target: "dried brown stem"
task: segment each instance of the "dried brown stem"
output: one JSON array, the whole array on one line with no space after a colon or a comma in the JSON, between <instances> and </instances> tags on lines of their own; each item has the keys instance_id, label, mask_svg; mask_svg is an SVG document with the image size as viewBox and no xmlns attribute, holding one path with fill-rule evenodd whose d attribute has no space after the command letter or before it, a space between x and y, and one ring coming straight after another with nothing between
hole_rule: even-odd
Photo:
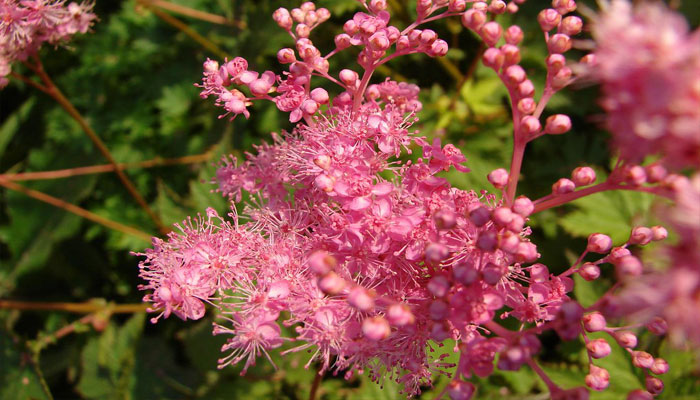
<instances>
[{"instance_id":1,"label":"dried brown stem","mask_svg":"<svg viewBox=\"0 0 700 400\"><path fill-rule=\"evenodd\" d=\"M159 229L161 233L166 234L170 231L162 222L138 191L131 181L122 170L117 167L117 163L104 143L90 126L80 113L58 88L45 71L39 57L34 57L35 65L25 61L25 64L35 72L44 84L47 93L64 108L65 111L75 120L104 157L111 164L115 167L115 172L126 189L153 221Z\"/></svg>"},{"instance_id":2,"label":"dried brown stem","mask_svg":"<svg viewBox=\"0 0 700 400\"><path fill-rule=\"evenodd\" d=\"M4 179L0 179L0 185L12 190L22 193L28 196L52 205L104 226L121 232L125 234L140 238L148 242L151 240L151 235L147 233L137 229L103 217L77 206L39 191L34 190Z\"/></svg>"},{"instance_id":3,"label":"dried brown stem","mask_svg":"<svg viewBox=\"0 0 700 400\"><path fill-rule=\"evenodd\" d=\"M58 302L31 302L7 300L0 299L0 309L30 310L41 311L62 311L80 314L91 314L106 310L113 314L129 314L141 312L146 312L148 305L144 303L126 304L117 304L107 303L103 301L91 301L80 303Z\"/></svg>"},{"instance_id":4,"label":"dried brown stem","mask_svg":"<svg viewBox=\"0 0 700 400\"><path fill-rule=\"evenodd\" d=\"M178 4L175 4L168 1L160 0L145 0L149 3L157 7L179 14L196 19L202 20L208 22L217 24L234 26L241 29L246 28L246 23L242 21L232 20L222 16L198 10Z\"/></svg>"},{"instance_id":5,"label":"dried brown stem","mask_svg":"<svg viewBox=\"0 0 700 400\"><path fill-rule=\"evenodd\" d=\"M203 153L205 154L194 155L168 159L158 158L141 162L125 163L120 163L116 165L108 164L80 167L60 170L16 173L0 174L0 179L15 181L40 180L65 178L83 175L112 172L116 169L147 168L174 165L199 163L208 161L211 157L211 153Z\"/></svg>"}]
</instances>

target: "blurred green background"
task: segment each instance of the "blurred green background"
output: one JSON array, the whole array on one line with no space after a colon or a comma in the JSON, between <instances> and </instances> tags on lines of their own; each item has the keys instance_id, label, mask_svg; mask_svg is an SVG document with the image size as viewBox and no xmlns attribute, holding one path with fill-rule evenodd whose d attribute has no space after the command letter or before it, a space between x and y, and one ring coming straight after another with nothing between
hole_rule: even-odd
<instances>
[{"instance_id":1,"label":"blurred green background","mask_svg":"<svg viewBox=\"0 0 700 400\"><path fill-rule=\"evenodd\" d=\"M211 337L212 312L200 321L186 323L174 317L152 325L143 313L116 314L114 305L140 303L137 258L129 253L149 247L148 241L106 228L12 190L0 190L0 301L85 303L98 313L86 324L85 314L46 310L0 309L0 399L250 399L307 399L316 368L303 369L309 356L303 352L275 358L278 371L263 359L242 378L239 367L215 369L223 337ZM295 7L297 2L256 0L180 0L172 2L225 17L229 24L215 24L157 8L160 12L178 19L205 39L207 48L136 0L97 1L95 9L100 19L91 34L79 35L64 48L43 48L40 55L46 70L100 136L120 163L201 155L205 161L126 170L140 192L168 226L211 206L224 213L228 206L209 182L215 171L214 163L225 154L241 155L274 132L292 127L272 104L256 103L250 119L217 119L222 110L213 105L213 99L202 100L193 84L201 79L201 63L208 57L221 60L222 55L246 57L253 69L282 71L274 56L279 48L293 46L289 37L269 17L278 6ZM494 168L509 166L511 129L507 94L495 74L478 63L479 42L454 19L429 25L452 47L444 61L417 55L395 60L374 77L376 83L388 77L420 84L424 107L417 128L428 138L439 136L463 149L472 172L445 174L459 188L490 191L484 176ZM0 93L0 174L55 170L107 163L72 118L48 96L15 80ZM519 192L536 198L549 192L552 183L579 165L594 165L602 177L610 166L606 133L599 128L603 117L596 105L596 88L583 84L554 97L545 114L568 113L575 126L570 134L540 139L528 147ZM594 230L610 234L617 243L624 242L632 223L653 223L648 210L653 199L637 193L604 193L538 215L530 222L544 263L563 271L585 246L585 237ZM60 179L17 182L77 205L103 217L156 235L157 228L111 172ZM664 399L696 399L700 390L691 352L669 349L660 338L642 335L641 345L671 362ZM585 374L585 351L581 342L561 343L555 335L544 335L543 367L564 387L582 385ZM522 63L541 93L546 51L534 16L549 2L529 0L515 16L499 16L500 23L518 23L526 32ZM544 386L525 368L518 372L499 372L477 383L479 399L542 399ZM327 374L319 388L319 399L402 399L394 382L386 381L383 389L361 376L350 381ZM629 390L643 386L643 378L621 351L598 363L611 371L611 387L591 399L622 399ZM324 53L333 48L333 37L359 7L355 0L318 1L333 13L332 19L314 31L311 38ZM586 306L606 289L606 281L577 285L575 296ZM389 1L398 27L410 23L415 2ZM355 49L332 58L331 74L354 65ZM700 12L694 0L681 2L685 15L697 27ZM433 398L449 380L441 376L421 398ZM29 71L17 65L15 71L29 75ZM439 351L452 353L451 344Z\"/></svg>"}]
</instances>

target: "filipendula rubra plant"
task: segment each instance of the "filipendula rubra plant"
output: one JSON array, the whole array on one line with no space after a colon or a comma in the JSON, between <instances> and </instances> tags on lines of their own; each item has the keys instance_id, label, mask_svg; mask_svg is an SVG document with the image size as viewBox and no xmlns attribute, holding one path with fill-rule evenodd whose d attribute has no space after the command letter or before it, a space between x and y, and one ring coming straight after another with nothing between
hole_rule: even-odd
<instances>
[{"instance_id":1,"label":"filipendula rubra plant","mask_svg":"<svg viewBox=\"0 0 700 400\"><path fill-rule=\"evenodd\" d=\"M568 63L564 55L582 29L582 19L570 14L577 9L574 0L553 0L552 7L537 15L548 49L547 78L541 97L519 63L523 32L517 25L504 27L491 16L507 12L514 13L524 1L418 1L416 21L402 29L391 25L385 0L360 1L364 9L343 25L344 32L335 37L335 49L324 55L309 38L311 31L331 16L309 1L290 11L280 7L272 16L291 35L296 48L281 48L277 59L290 67L280 74L249 69L248 62L240 56L220 64L209 59L203 64L202 97L212 96L230 117L249 116L248 108L255 99L273 101L281 112L289 113L293 131L273 136L275 142L258 146L241 164L233 157L223 161L215 178L219 191L232 200L230 220L213 211L176 225L180 232L170 234L166 240L154 238L153 248L141 253L142 288L157 315L152 321L174 314L183 319L201 319L208 303L220 311L212 333L228 335L218 367L244 362L242 374L262 356L289 340L299 344L284 352L310 350L321 371L344 372L346 378L366 372L374 381L397 380L409 397L454 366L432 355L434 345L453 338L460 360L445 390L452 399L470 399L477 388L468 380L472 375L486 377L497 367L503 370L518 370L526 363L543 379L554 399L588 399L588 389L603 390L609 385L609 372L594 363L611 352L610 341L588 338L587 332L605 331L621 347L627 349L634 365L644 371L647 387L629 393L631 399L649 398L664 389L658 376L668 371L668 363L643 351L638 351L635 329L647 323L650 331L662 335L668 327L690 336L689 321L669 319L665 309L649 297L649 303L626 302L638 282L671 286L664 302L697 309L697 277L683 294L673 292L672 283L631 279L646 273L641 261L628 248L667 238L664 227L635 227L626 243L615 248L609 236L591 233L585 252L565 271L557 275L538 261L541 255L530 240L529 215L604 190L641 190L677 199L680 205L667 212L669 223L687 225L678 229L697 244L698 225L682 220L697 197L697 180L670 173L667 168L696 167L697 158L678 158L672 144L624 149L635 134L652 141L665 135L682 135L697 146L697 130L688 134L690 123L669 124L650 133L639 113L629 113L619 85L651 95L656 89L653 82L641 87L629 81L642 82L646 71L653 70L653 54L630 67L615 68L616 57L622 57L614 47L654 40L656 30L672 30L672 39L686 44L675 61L692 77L697 70L698 50L677 18L658 5L634 11L627 2L614 1L608 10L593 19L597 50L576 63ZM448 44L430 29L418 29L425 22L456 16L486 44L482 62L498 74L511 97L514 149L510 169L497 169L488 175L497 194L456 189L437 173L452 169L467 173L466 159L455 145L428 142L412 128L421 109L417 86L391 80L370 84L375 69L395 57L421 52L439 58L448 52ZM549 98L578 78L573 71L601 82L620 160L606 181L597 184L593 168L581 166L553 185L551 195L535 200L515 195L526 143L547 134L564 134L572 127L569 117L559 114L542 119ZM539 335L553 329L564 340L584 339L589 356L589 373L580 388L561 388L545 374L533 357L541 350ZM607 264L613 264L619 282L593 306L584 308L569 295L575 273L592 282ZM330 74L332 56L349 47L359 47L358 70L346 69ZM634 305L640 317L629 326L608 326L606 316L618 316ZM697 106L698 84L668 86L672 100L682 94ZM655 274L683 273L698 277L697 259ZM332 98L325 89L311 85L317 76L341 87ZM662 109L650 99L656 114L684 121L677 108ZM241 216L233 205L242 200L242 190L252 195ZM512 332L495 321L513 318L521 328ZM684 242L669 251L679 257L694 249ZM413 162L398 157L418 147L423 151ZM648 153L660 153L661 157L649 166L639 164ZM295 337L282 337L280 324L294 329ZM657 13L656 26L643 26L649 13ZM615 25L616 18L627 18L628 26ZM698 109L687 108L690 118L698 118ZM610 33L621 28L628 36Z\"/></svg>"}]
</instances>

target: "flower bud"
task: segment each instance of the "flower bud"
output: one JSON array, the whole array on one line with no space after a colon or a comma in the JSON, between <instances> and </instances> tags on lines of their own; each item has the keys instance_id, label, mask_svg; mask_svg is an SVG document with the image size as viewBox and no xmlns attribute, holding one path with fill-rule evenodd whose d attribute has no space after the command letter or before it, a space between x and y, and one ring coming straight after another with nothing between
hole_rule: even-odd
<instances>
[{"instance_id":1,"label":"flower bud","mask_svg":"<svg viewBox=\"0 0 700 400\"><path fill-rule=\"evenodd\" d=\"M555 8L557 12L563 15L576 10L576 4L575 0L552 0L552 4L553 8Z\"/></svg>"},{"instance_id":2,"label":"flower bud","mask_svg":"<svg viewBox=\"0 0 700 400\"><path fill-rule=\"evenodd\" d=\"M614 247L610 252L608 261L612 263L616 263L617 262L623 257L631 255L631 253L627 248L621 247Z\"/></svg>"},{"instance_id":3,"label":"flower bud","mask_svg":"<svg viewBox=\"0 0 700 400\"><path fill-rule=\"evenodd\" d=\"M639 165L635 165L630 167L625 170L625 181L632 185L642 185L647 182L647 178L645 169Z\"/></svg>"},{"instance_id":4,"label":"flower bud","mask_svg":"<svg viewBox=\"0 0 700 400\"><path fill-rule=\"evenodd\" d=\"M587 349L592 358L598 359L606 357L611 353L611 347L605 339L600 338L592 340L585 345Z\"/></svg>"},{"instance_id":5,"label":"flower bud","mask_svg":"<svg viewBox=\"0 0 700 400\"><path fill-rule=\"evenodd\" d=\"M296 56L295 58L294 50L290 48L283 48L278 51L277 56L278 61L282 64L288 64L293 62L296 61Z\"/></svg>"},{"instance_id":6,"label":"flower bud","mask_svg":"<svg viewBox=\"0 0 700 400\"><path fill-rule=\"evenodd\" d=\"M555 73L551 80L551 85L552 89L556 90L560 90L570 83L572 75L572 71L571 68L565 66Z\"/></svg>"},{"instance_id":7,"label":"flower bud","mask_svg":"<svg viewBox=\"0 0 700 400\"><path fill-rule=\"evenodd\" d=\"M433 264L437 264L446 258L449 254L449 250L445 245L438 243L431 243L426 246L425 253L425 258L426 262Z\"/></svg>"},{"instance_id":8,"label":"flower bud","mask_svg":"<svg viewBox=\"0 0 700 400\"><path fill-rule=\"evenodd\" d=\"M314 101L310 99L308 99L303 101L300 107L301 110L307 115L312 115L318 111L319 105Z\"/></svg>"},{"instance_id":9,"label":"flower bud","mask_svg":"<svg viewBox=\"0 0 700 400\"><path fill-rule=\"evenodd\" d=\"M488 11L495 15L501 14L505 12L507 7L506 3L502 0L492 0L489 6Z\"/></svg>"},{"instance_id":10,"label":"flower bud","mask_svg":"<svg viewBox=\"0 0 700 400\"><path fill-rule=\"evenodd\" d=\"M492 231L486 231L481 233L478 237L476 242L476 246L481 250L489 252L495 250L498 243L498 239L496 233Z\"/></svg>"},{"instance_id":11,"label":"flower bud","mask_svg":"<svg viewBox=\"0 0 700 400\"><path fill-rule=\"evenodd\" d=\"M556 135L561 134L568 132L571 128L572 124L570 119L567 115L561 114L556 114L547 118L545 128L545 133Z\"/></svg>"},{"instance_id":12,"label":"flower bud","mask_svg":"<svg viewBox=\"0 0 700 400\"><path fill-rule=\"evenodd\" d=\"M534 96L535 90L535 89L534 85L532 81L528 79L526 79L518 85L517 91L517 95L520 97L530 97Z\"/></svg>"},{"instance_id":13,"label":"flower bud","mask_svg":"<svg viewBox=\"0 0 700 400\"><path fill-rule=\"evenodd\" d=\"M479 31L480 35L484 41L489 47L493 47L497 43L500 38L502 34L502 28L500 24L494 21L491 21L484 24Z\"/></svg>"},{"instance_id":14,"label":"flower bud","mask_svg":"<svg viewBox=\"0 0 700 400\"><path fill-rule=\"evenodd\" d=\"M594 390L599 391L605 390L609 386L610 382L610 376L607 370L596 366L591 364L589 374L585 378L585 382L587 386Z\"/></svg>"},{"instance_id":15,"label":"flower bud","mask_svg":"<svg viewBox=\"0 0 700 400\"><path fill-rule=\"evenodd\" d=\"M555 195L561 195L569 193L575 191L575 184L571 180L564 178L560 178L552 187L552 193Z\"/></svg>"},{"instance_id":16,"label":"flower bud","mask_svg":"<svg viewBox=\"0 0 700 400\"><path fill-rule=\"evenodd\" d=\"M655 374L659 375L667 373L669 369L669 365L667 361L661 358L656 358L650 368L650 371Z\"/></svg>"},{"instance_id":17,"label":"flower bud","mask_svg":"<svg viewBox=\"0 0 700 400\"><path fill-rule=\"evenodd\" d=\"M345 280L335 273L331 271L319 278L318 282L318 286L321 291L329 295L335 295L340 293L344 289L346 284Z\"/></svg>"},{"instance_id":18,"label":"flower bud","mask_svg":"<svg viewBox=\"0 0 700 400\"><path fill-rule=\"evenodd\" d=\"M505 69L504 75L506 82L512 86L514 86L524 81L527 77L526 73L522 67L518 65L512 65Z\"/></svg>"},{"instance_id":19,"label":"flower bud","mask_svg":"<svg viewBox=\"0 0 700 400\"><path fill-rule=\"evenodd\" d=\"M635 367L639 368L648 369L652 367L654 362L654 359L652 355L646 352L642 351L633 351L632 354L632 362Z\"/></svg>"},{"instance_id":20,"label":"flower bud","mask_svg":"<svg viewBox=\"0 0 700 400\"><path fill-rule=\"evenodd\" d=\"M484 53L483 56L482 61L485 66L494 69L497 73L502 66L504 62L504 56L502 52L498 49L493 47L489 47Z\"/></svg>"},{"instance_id":21,"label":"flower bud","mask_svg":"<svg viewBox=\"0 0 700 400\"><path fill-rule=\"evenodd\" d=\"M574 16L568 16L562 20L561 25L561 33L570 36L576 35L581 32L583 24L581 18Z\"/></svg>"},{"instance_id":22,"label":"flower bud","mask_svg":"<svg viewBox=\"0 0 700 400\"><path fill-rule=\"evenodd\" d=\"M492 219L495 224L502 227L507 225L511 221L513 217L513 213L509 208L505 207L498 207L492 211Z\"/></svg>"},{"instance_id":23,"label":"flower bud","mask_svg":"<svg viewBox=\"0 0 700 400\"><path fill-rule=\"evenodd\" d=\"M584 329L589 332L596 332L605 329L606 325L606 321L604 317L601 313L597 312L593 312L584 316L582 320L584 324Z\"/></svg>"},{"instance_id":24,"label":"flower bud","mask_svg":"<svg viewBox=\"0 0 700 400\"><path fill-rule=\"evenodd\" d=\"M303 23L299 23L296 27L295 30L297 37L302 38L307 38L310 34L310 30L309 26Z\"/></svg>"},{"instance_id":25,"label":"flower bud","mask_svg":"<svg viewBox=\"0 0 700 400\"><path fill-rule=\"evenodd\" d=\"M347 34L343 33L335 36L334 42L338 50L342 50L351 46L351 42L352 38Z\"/></svg>"},{"instance_id":26,"label":"flower bud","mask_svg":"<svg viewBox=\"0 0 700 400\"><path fill-rule=\"evenodd\" d=\"M612 247L612 240L609 236L599 233L594 233L589 236L588 240L587 251L602 254L609 252Z\"/></svg>"},{"instance_id":27,"label":"flower bud","mask_svg":"<svg viewBox=\"0 0 700 400\"><path fill-rule=\"evenodd\" d=\"M440 298L446 296L450 289L451 285L449 281L446 277L441 275L437 275L430 279L427 285L428 291L436 297Z\"/></svg>"},{"instance_id":28,"label":"flower bud","mask_svg":"<svg viewBox=\"0 0 700 400\"><path fill-rule=\"evenodd\" d=\"M633 228L629 240L629 244L638 245L645 245L651 242L653 237L653 233L651 229L646 227L641 226Z\"/></svg>"},{"instance_id":29,"label":"flower bud","mask_svg":"<svg viewBox=\"0 0 700 400\"><path fill-rule=\"evenodd\" d=\"M447 42L441 39L438 39L430 45L430 48L426 52L426 54L432 57L442 57L446 55L449 49Z\"/></svg>"},{"instance_id":30,"label":"flower bud","mask_svg":"<svg viewBox=\"0 0 700 400\"><path fill-rule=\"evenodd\" d=\"M462 262L455 265L452 271L454 280L466 286L468 286L475 282L479 279L479 271L477 271L472 263Z\"/></svg>"},{"instance_id":31,"label":"flower bud","mask_svg":"<svg viewBox=\"0 0 700 400\"><path fill-rule=\"evenodd\" d=\"M549 38L547 44L549 52L553 54L561 54L566 52L572 48L572 42L569 36L561 33L557 33Z\"/></svg>"},{"instance_id":32,"label":"flower bud","mask_svg":"<svg viewBox=\"0 0 700 400\"><path fill-rule=\"evenodd\" d=\"M436 300L431 302L428 308L428 315L430 319L434 321L438 321L445 320L449 314L449 308L448 304L441 300Z\"/></svg>"},{"instance_id":33,"label":"flower bud","mask_svg":"<svg viewBox=\"0 0 700 400\"><path fill-rule=\"evenodd\" d=\"M579 270L579 274L584 280L589 281L597 280L600 276L600 268L596 265L592 263L584 263Z\"/></svg>"},{"instance_id":34,"label":"flower bud","mask_svg":"<svg viewBox=\"0 0 700 400\"><path fill-rule=\"evenodd\" d=\"M371 0L369 6L370 10L375 14L377 14L381 11L383 11L387 9L387 4L386 0Z\"/></svg>"},{"instance_id":35,"label":"flower bud","mask_svg":"<svg viewBox=\"0 0 700 400\"><path fill-rule=\"evenodd\" d=\"M409 306L403 303L397 303L388 307L387 311L386 316L391 325L398 326L402 326L409 325L415 323L415 317L411 311Z\"/></svg>"},{"instance_id":36,"label":"flower bud","mask_svg":"<svg viewBox=\"0 0 700 400\"><path fill-rule=\"evenodd\" d=\"M620 346L626 348L632 348L636 347L638 342L636 336L633 332L627 331L619 331L614 333L614 337Z\"/></svg>"},{"instance_id":37,"label":"flower bud","mask_svg":"<svg viewBox=\"0 0 700 400\"><path fill-rule=\"evenodd\" d=\"M460 13L465 11L467 5L466 0L449 0L448 9L451 12Z\"/></svg>"},{"instance_id":38,"label":"flower bud","mask_svg":"<svg viewBox=\"0 0 700 400\"><path fill-rule=\"evenodd\" d=\"M475 391L475 387L473 383L463 381L459 379L450 381L447 388L447 392L451 400L469 400L472 398Z\"/></svg>"},{"instance_id":39,"label":"flower bud","mask_svg":"<svg viewBox=\"0 0 700 400\"><path fill-rule=\"evenodd\" d=\"M498 248L508 253L515 253L520 242L520 236L512 231L504 231L499 237Z\"/></svg>"},{"instance_id":40,"label":"flower bud","mask_svg":"<svg viewBox=\"0 0 700 400\"><path fill-rule=\"evenodd\" d=\"M592 168L588 167L577 167L572 173L571 177L573 181L577 187L587 186L595 182L596 178L596 173Z\"/></svg>"},{"instance_id":41,"label":"flower bud","mask_svg":"<svg viewBox=\"0 0 700 400\"><path fill-rule=\"evenodd\" d=\"M486 22L487 18L485 13L481 11L473 9L468 10L462 14L461 20L464 27L478 32L481 28Z\"/></svg>"},{"instance_id":42,"label":"flower bud","mask_svg":"<svg viewBox=\"0 0 700 400\"><path fill-rule=\"evenodd\" d=\"M311 91L310 94L311 99L317 103L322 104L327 104L329 101L329 95L327 91L325 89L321 88L316 88Z\"/></svg>"},{"instance_id":43,"label":"flower bud","mask_svg":"<svg viewBox=\"0 0 700 400\"><path fill-rule=\"evenodd\" d=\"M566 65L566 58L561 54L550 54L546 59L546 63L548 68L551 72L556 74L558 72Z\"/></svg>"},{"instance_id":44,"label":"flower bud","mask_svg":"<svg viewBox=\"0 0 700 400\"><path fill-rule=\"evenodd\" d=\"M288 10L284 8L278 8L273 14L273 19L281 28L286 30L290 30L293 24L293 21Z\"/></svg>"},{"instance_id":45,"label":"flower bud","mask_svg":"<svg viewBox=\"0 0 700 400\"><path fill-rule=\"evenodd\" d=\"M491 218L491 211L484 207L480 207L475 209L470 212L469 217L471 222L478 227L482 226L489 222Z\"/></svg>"},{"instance_id":46,"label":"flower bud","mask_svg":"<svg viewBox=\"0 0 700 400\"><path fill-rule=\"evenodd\" d=\"M645 379L645 387L648 392L655 396L657 396L663 392L664 388L664 384L662 380L658 378L651 376L647 376Z\"/></svg>"},{"instance_id":47,"label":"flower bud","mask_svg":"<svg viewBox=\"0 0 700 400\"><path fill-rule=\"evenodd\" d=\"M342 82L348 86L352 88L354 88L359 78L359 77L358 73L352 70L348 69L344 69L339 72L339 77L341 81Z\"/></svg>"},{"instance_id":48,"label":"flower bud","mask_svg":"<svg viewBox=\"0 0 700 400\"><path fill-rule=\"evenodd\" d=\"M490 183L497 189L503 189L507 185L509 177L507 172L504 168L500 168L495 170L488 174L487 178Z\"/></svg>"},{"instance_id":49,"label":"flower bud","mask_svg":"<svg viewBox=\"0 0 700 400\"><path fill-rule=\"evenodd\" d=\"M529 216L534 210L534 205L530 199L524 196L520 196L514 200L512 208L513 212L525 217Z\"/></svg>"},{"instance_id":50,"label":"flower bud","mask_svg":"<svg viewBox=\"0 0 700 400\"><path fill-rule=\"evenodd\" d=\"M655 226L651 228L652 234L652 240L654 241L658 241L665 240L668 236L668 231L662 226Z\"/></svg>"},{"instance_id":51,"label":"flower bud","mask_svg":"<svg viewBox=\"0 0 700 400\"><path fill-rule=\"evenodd\" d=\"M561 16L556 10L552 9L546 9L539 12L537 19L539 24L541 28L544 32L548 32L557 27L561 20Z\"/></svg>"},{"instance_id":52,"label":"flower bud","mask_svg":"<svg viewBox=\"0 0 700 400\"><path fill-rule=\"evenodd\" d=\"M506 43L512 45L516 45L520 43L523 39L524 34L522 30L519 26L515 25L511 25L505 32L505 39Z\"/></svg>"},{"instance_id":53,"label":"flower bud","mask_svg":"<svg viewBox=\"0 0 700 400\"><path fill-rule=\"evenodd\" d=\"M537 105L534 99L530 97L525 97L527 98L520 99L517 105L517 110L523 114L533 114L536 109L536 105Z\"/></svg>"},{"instance_id":54,"label":"flower bud","mask_svg":"<svg viewBox=\"0 0 700 400\"><path fill-rule=\"evenodd\" d=\"M629 277L633 277L641 275L643 271L643 266L640 260L636 257L629 255L631 256L625 256L621 258L615 262L616 272L618 276L618 279L623 279Z\"/></svg>"},{"instance_id":55,"label":"flower bud","mask_svg":"<svg viewBox=\"0 0 700 400\"><path fill-rule=\"evenodd\" d=\"M530 242L521 242L518 246L516 253L514 254L518 262L534 262L540 256L535 245Z\"/></svg>"},{"instance_id":56,"label":"flower bud","mask_svg":"<svg viewBox=\"0 0 700 400\"><path fill-rule=\"evenodd\" d=\"M488 284L493 286L497 284L502 278L506 272L506 267L502 266L490 262L482 269L482 277L484 282Z\"/></svg>"},{"instance_id":57,"label":"flower bud","mask_svg":"<svg viewBox=\"0 0 700 400\"><path fill-rule=\"evenodd\" d=\"M316 187L321 190L328 193L334 191L335 178L331 176L324 174L320 174L315 178L314 182Z\"/></svg>"},{"instance_id":58,"label":"flower bud","mask_svg":"<svg viewBox=\"0 0 700 400\"><path fill-rule=\"evenodd\" d=\"M507 66L518 64L520 62L521 58L520 50L517 46L509 44L505 44L500 47L500 51L501 51L504 57L504 65Z\"/></svg>"},{"instance_id":59,"label":"flower bud","mask_svg":"<svg viewBox=\"0 0 700 400\"><path fill-rule=\"evenodd\" d=\"M391 44L388 38L384 32L376 32L369 38L368 42L369 46L372 50L379 51L384 51L389 48Z\"/></svg>"},{"instance_id":60,"label":"flower bud","mask_svg":"<svg viewBox=\"0 0 700 400\"><path fill-rule=\"evenodd\" d=\"M374 308L374 297L371 292L360 286L354 286L349 292L347 298L349 304L358 310L367 312Z\"/></svg>"},{"instance_id":61,"label":"flower bud","mask_svg":"<svg viewBox=\"0 0 700 400\"><path fill-rule=\"evenodd\" d=\"M298 8L295 8L291 10L291 16L295 22L300 23L302 23L304 19L305 13L302 9Z\"/></svg>"},{"instance_id":62,"label":"flower bud","mask_svg":"<svg viewBox=\"0 0 700 400\"><path fill-rule=\"evenodd\" d=\"M662 165L658 164L653 164L645 167L647 179L647 182L652 183L657 183L663 180L667 175L667 171Z\"/></svg>"},{"instance_id":63,"label":"flower bud","mask_svg":"<svg viewBox=\"0 0 700 400\"><path fill-rule=\"evenodd\" d=\"M668 328L667 322L663 319L659 317L655 317L654 319L646 324L647 329L653 334L658 336L663 335L667 332Z\"/></svg>"},{"instance_id":64,"label":"flower bud","mask_svg":"<svg viewBox=\"0 0 700 400\"><path fill-rule=\"evenodd\" d=\"M531 265L529 271L531 280L536 283L541 283L545 282L549 280L549 271L546 265L539 263Z\"/></svg>"},{"instance_id":65,"label":"flower bud","mask_svg":"<svg viewBox=\"0 0 700 400\"><path fill-rule=\"evenodd\" d=\"M391 331L390 325L383 317L379 316L369 318L365 319L362 324L362 331L365 337L371 340L376 341L382 340L386 338L390 335Z\"/></svg>"}]
</instances>

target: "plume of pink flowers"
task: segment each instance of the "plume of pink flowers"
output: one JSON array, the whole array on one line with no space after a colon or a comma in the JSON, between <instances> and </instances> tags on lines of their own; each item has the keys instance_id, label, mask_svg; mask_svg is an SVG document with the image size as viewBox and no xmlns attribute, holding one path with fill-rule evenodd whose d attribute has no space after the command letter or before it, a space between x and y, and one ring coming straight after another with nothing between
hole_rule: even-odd
<instances>
[{"instance_id":1,"label":"plume of pink flowers","mask_svg":"<svg viewBox=\"0 0 700 400\"><path fill-rule=\"evenodd\" d=\"M10 74L12 62L25 60L36 53L44 43L55 45L67 42L75 33L86 33L97 17L91 11L93 6L93 2L73 3L66 4L65 0L0 0L0 88L8 83L6 76Z\"/></svg>"}]
</instances>

